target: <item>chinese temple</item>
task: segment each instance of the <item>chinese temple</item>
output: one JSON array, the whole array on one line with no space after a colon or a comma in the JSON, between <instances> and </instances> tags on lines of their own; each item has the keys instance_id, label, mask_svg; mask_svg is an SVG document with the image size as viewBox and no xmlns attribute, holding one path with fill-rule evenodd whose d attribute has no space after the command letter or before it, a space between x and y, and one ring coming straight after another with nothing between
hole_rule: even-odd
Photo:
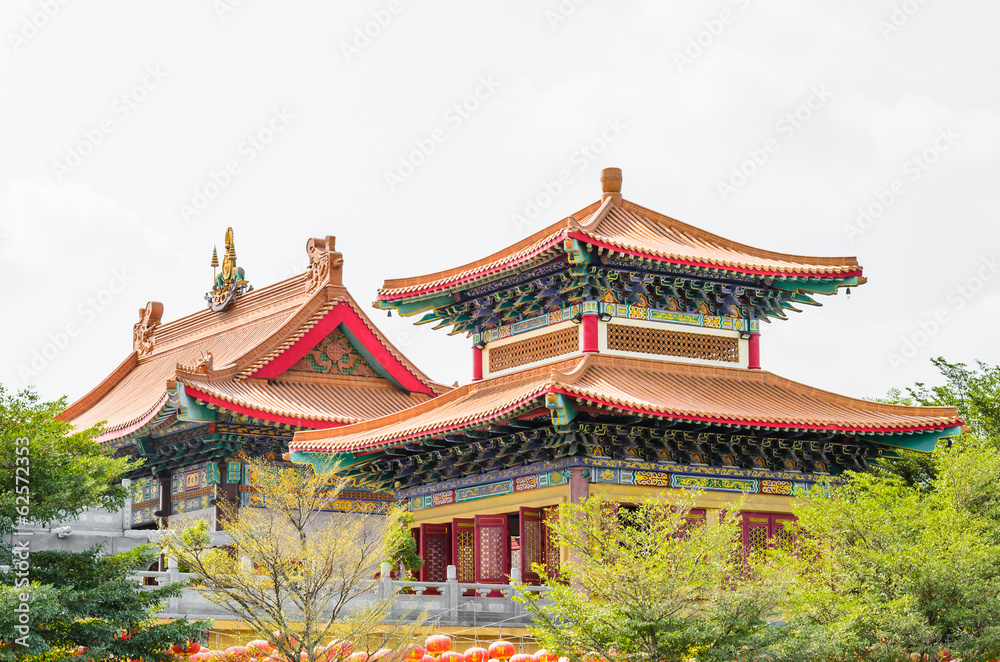
<instances>
[{"instance_id":1,"label":"chinese temple","mask_svg":"<svg viewBox=\"0 0 1000 662\"><path fill-rule=\"evenodd\" d=\"M962 422L954 408L894 406L838 395L786 379L761 369L761 325L866 282L856 258L806 257L758 249L725 239L625 200L621 193L621 170L603 170L601 199L486 259L424 276L385 281L374 305L471 339L472 382L441 394L398 356L393 366L411 381L383 389L409 408L384 406L358 423L334 418L300 420L289 446L292 460L344 473L354 488L404 499L416 520L423 581L445 581L447 565L455 565L460 582L507 583L515 565L526 580L539 582L535 564L556 568L561 553L547 538L545 522L556 506L601 493L624 505L684 487L702 490L692 517L701 517L745 494L742 521L745 550L780 541L794 494L903 449L931 450L940 438L960 433ZM273 389L270 381L295 360L261 362L279 350L269 345L248 359L227 356L225 376L213 390L192 366L171 374L161 407L171 402L170 387L217 414L252 416L218 396L240 388ZM257 407L253 424L268 425ZM351 303L344 308L366 321Z\"/></svg>"},{"instance_id":2,"label":"chinese temple","mask_svg":"<svg viewBox=\"0 0 1000 662\"><path fill-rule=\"evenodd\" d=\"M304 273L261 289L252 288L242 267L237 266L232 229L228 229L221 267L215 250L210 264L217 271L204 310L164 323L162 303L151 302L139 311L132 351L118 367L92 391L66 409L60 417L80 429L106 422L99 440L121 454L146 460L132 475L131 527L154 529L162 518L205 519L218 528L218 499L253 505L256 495L246 489L243 458L264 456L280 464L295 431L338 427L385 416L420 404L450 389L432 381L395 348L373 324L342 283L343 256L335 250L335 237L308 240L309 269ZM369 490L342 493L335 507L340 510L370 512L383 508L394 496Z\"/></svg>"}]
</instances>

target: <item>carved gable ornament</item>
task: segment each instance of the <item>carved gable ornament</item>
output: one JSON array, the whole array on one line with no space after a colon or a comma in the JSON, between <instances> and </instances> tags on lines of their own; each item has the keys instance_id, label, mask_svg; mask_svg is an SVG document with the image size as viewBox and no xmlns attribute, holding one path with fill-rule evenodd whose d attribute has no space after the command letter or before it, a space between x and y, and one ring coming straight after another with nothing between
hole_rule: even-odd
<instances>
[{"instance_id":1,"label":"carved gable ornament","mask_svg":"<svg viewBox=\"0 0 1000 662\"><path fill-rule=\"evenodd\" d=\"M341 253L335 251L335 236L328 236L324 239L314 238L308 240L306 250L309 260L309 272L310 276L309 293L314 292L324 284L343 285L342 276L343 257Z\"/></svg>"},{"instance_id":2,"label":"carved gable ornament","mask_svg":"<svg viewBox=\"0 0 1000 662\"><path fill-rule=\"evenodd\" d=\"M133 348L141 357L150 354L154 347L155 340L154 336L156 328L160 325L163 311L163 304L159 302L148 302L145 308L139 309L139 321L133 326Z\"/></svg>"}]
</instances>

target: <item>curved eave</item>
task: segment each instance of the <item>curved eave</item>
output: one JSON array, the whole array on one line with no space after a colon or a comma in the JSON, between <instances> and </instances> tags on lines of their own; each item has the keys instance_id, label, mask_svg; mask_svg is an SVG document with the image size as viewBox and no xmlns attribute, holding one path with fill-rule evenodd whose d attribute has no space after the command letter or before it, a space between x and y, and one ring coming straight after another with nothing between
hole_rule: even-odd
<instances>
[{"instance_id":1,"label":"curved eave","mask_svg":"<svg viewBox=\"0 0 1000 662\"><path fill-rule=\"evenodd\" d=\"M255 418L280 424L313 429L328 429L357 422L357 420L314 417L303 417L269 408L264 408L233 398L228 398L206 392L190 385L185 385L185 393L199 402L214 408L245 415Z\"/></svg>"},{"instance_id":2,"label":"curved eave","mask_svg":"<svg viewBox=\"0 0 1000 662\"><path fill-rule=\"evenodd\" d=\"M619 413L628 413L680 422L696 422L750 430L779 431L797 430L823 432L840 432L859 436L883 445L921 450L932 450L938 438L960 434L963 423L962 418L946 419L925 425L896 426L890 425L855 425L763 418L759 419L735 418L708 414L688 413L642 406L588 395L560 385L537 390L500 409L457 421L450 421L441 425L410 431L397 435L375 433L370 437L354 444L339 446L334 442L313 441L291 442L290 450L302 453L340 453L363 454L377 453L412 442L480 428L541 406L546 394L551 393L567 396L579 404ZM924 437L917 443L911 443L904 439L890 439L894 437L907 437L913 435ZM925 448L931 436L933 440L929 448ZM351 432L346 426L342 431L346 434Z\"/></svg>"}]
</instances>

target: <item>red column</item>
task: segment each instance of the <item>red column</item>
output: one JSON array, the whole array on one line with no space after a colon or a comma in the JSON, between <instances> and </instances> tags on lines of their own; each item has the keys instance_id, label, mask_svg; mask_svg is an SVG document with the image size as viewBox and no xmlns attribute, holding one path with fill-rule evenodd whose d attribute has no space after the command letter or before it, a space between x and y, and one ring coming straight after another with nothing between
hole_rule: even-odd
<instances>
[{"instance_id":1,"label":"red column","mask_svg":"<svg viewBox=\"0 0 1000 662\"><path fill-rule=\"evenodd\" d=\"M599 352L598 333L598 326L599 318L596 313L590 313L582 315L583 338L583 343L582 352Z\"/></svg>"},{"instance_id":2,"label":"red column","mask_svg":"<svg viewBox=\"0 0 1000 662\"><path fill-rule=\"evenodd\" d=\"M572 468L569 483L569 497L571 503L579 503L586 499L589 495L589 483L590 485L589 472L593 469L583 468Z\"/></svg>"},{"instance_id":3,"label":"red column","mask_svg":"<svg viewBox=\"0 0 1000 662\"><path fill-rule=\"evenodd\" d=\"M751 333L748 343L749 364L748 369L761 369L760 362L759 342L760 334L758 333Z\"/></svg>"},{"instance_id":4,"label":"red column","mask_svg":"<svg viewBox=\"0 0 1000 662\"><path fill-rule=\"evenodd\" d=\"M482 348L473 345L473 367L472 374L473 372L472 381L478 381L483 379L483 353Z\"/></svg>"}]
</instances>

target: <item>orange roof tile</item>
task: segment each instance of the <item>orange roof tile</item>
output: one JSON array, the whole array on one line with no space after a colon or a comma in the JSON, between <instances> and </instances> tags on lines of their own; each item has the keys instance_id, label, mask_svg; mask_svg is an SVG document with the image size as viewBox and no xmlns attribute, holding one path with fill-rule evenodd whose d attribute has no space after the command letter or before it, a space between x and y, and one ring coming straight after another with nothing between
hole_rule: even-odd
<instances>
[{"instance_id":1,"label":"orange roof tile","mask_svg":"<svg viewBox=\"0 0 1000 662\"><path fill-rule=\"evenodd\" d=\"M877 403L843 396L803 385L765 371L692 365L653 360L629 359L607 355L590 355L560 361L521 372L470 384L416 406L385 417L335 429L297 432L290 448L295 451L364 451L452 431L472 429L542 405L545 393L562 393L588 405L669 418L748 427L829 430L876 434L945 429L962 423L955 408L947 407L910 407Z\"/></svg>"},{"instance_id":2,"label":"orange roof tile","mask_svg":"<svg viewBox=\"0 0 1000 662\"><path fill-rule=\"evenodd\" d=\"M859 276L862 271L855 257L810 257L779 253L756 248L718 236L625 200L615 205L610 197L601 202L596 202L511 246L487 257L463 266L418 277L386 280L379 292L379 299L388 301L426 295L442 290L479 282L487 277L497 278L525 267L524 262L551 259L565 238L570 237L610 249L678 264L720 269L752 274L793 277L836 277Z\"/></svg>"},{"instance_id":3,"label":"orange roof tile","mask_svg":"<svg viewBox=\"0 0 1000 662\"><path fill-rule=\"evenodd\" d=\"M369 378L370 385L347 385L334 379L326 383L252 382L246 378L279 356L340 305L348 307L361 321L386 353L392 356L416 383L424 384L428 392L439 394L450 389L430 380L386 339L338 280L317 285L308 272L240 296L231 308L218 313L205 309L154 328L152 351L144 356L134 350L124 363L89 393L68 407L59 417L82 429L106 421L102 440L112 439L135 430L151 419L165 403L169 385L180 380L216 397L261 412L334 424L360 421L407 407L418 401L381 378ZM198 366L210 354L210 366Z\"/></svg>"}]
</instances>

